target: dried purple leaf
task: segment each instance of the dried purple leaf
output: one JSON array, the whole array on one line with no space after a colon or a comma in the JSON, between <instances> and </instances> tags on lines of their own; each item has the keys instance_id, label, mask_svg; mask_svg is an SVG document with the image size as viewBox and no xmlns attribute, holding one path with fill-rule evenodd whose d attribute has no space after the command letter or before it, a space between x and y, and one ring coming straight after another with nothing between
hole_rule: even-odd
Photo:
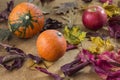
<instances>
[{"instance_id":1,"label":"dried purple leaf","mask_svg":"<svg viewBox=\"0 0 120 80\"><path fill-rule=\"evenodd\" d=\"M44 61L43 60L43 59L37 56L31 55L33 54L29 54L27 55L29 59L30 57L33 61L34 60L35 63L38 64Z\"/></svg>"},{"instance_id":2,"label":"dried purple leaf","mask_svg":"<svg viewBox=\"0 0 120 80\"><path fill-rule=\"evenodd\" d=\"M19 49L20 48L10 47L6 47L6 51L10 54L16 54L20 55L24 57L26 57L26 55L23 50Z\"/></svg>"},{"instance_id":3,"label":"dried purple leaf","mask_svg":"<svg viewBox=\"0 0 120 80\"><path fill-rule=\"evenodd\" d=\"M52 73L47 71L47 69L39 67L35 67L36 69L44 73L49 75L50 76L54 78L54 80L63 80L63 78L62 78L57 74Z\"/></svg>"},{"instance_id":4,"label":"dried purple leaf","mask_svg":"<svg viewBox=\"0 0 120 80\"><path fill-rule=\"evenodd\" d=\"M107 38L107 36L109 35L100 33L94 32L87 32L86 37L90 39L92 37L98 37L98 36L102 38L103 40Z\"/></svg>"},{"instance_id":5,"label":"dried purple leaf","mask_svg":"<svg viewBox=\"0 0 120 80\"><path fill-rule=\"evenodd\" d=\"M77 72L88 65L92 66L96 73L102 78L106 80L119 80L120 78L119 73L120 75L120 52L116 53L110 52L106 52L96 55L91 54L90 52L84 49L78 54L78 55L76 59L72 62L64 65L61 67L61 69L65 75L66 76L70 76Z\"/></svg>"},{"instance_id":6,"label":"dried purple leaf","mask_svg":"<svg viewBox=\"0 0 120 80\"><path fill-rule=\"evenodd\" d=\"M91 54L86 50L82 50L82 52L80 52L75 60L70 63L66 64L61 67L61 69L65 75L66 76L70 76L74 74L85 67L89 65L91 63L88 61L93 60L94 56ZM88 58L89 58L89 59L88 60Z\"/></svg>"},{"instance_id":7,"label":"dried purple leaf","mask_svg":"<svg viewBox=\"0 0 120 80\"><path fill-rule=\"evenodd\" d=\"M24 62L24 59L14 59L14 60L13 64L10 65L6 64L2 64L6 69L11 71L12 70L21 68Z\"/></svg>"},{"instance_id":8,"label":"dried purple leaf","mask_svg":"<svg viewBox=\"0 0 120 80\"><path fill-rule=\"evenodd\" d=\"M112 16L114 17L110 18L108 22L109 26L109 28L108 26L109 30L111 37L118 38L120 38L120 15L116 15L118 16Z\"/></svg>"},{"instance_id":9,"label":"dried purple leaf","mask_svg":"<svg viewBox=\"0 0 120 80\"><path fill-rule=\"evenodd\" d=\"M73 49L77 49L79 47L77 45L69 44L68 43L66 51L73 50Z\"/></svg>"},{"instance_id":10,"label":"dried purple leaf","mask_svg":"<svg viewBox=\"0 0 120 80\"><path fill-rule=\"evenodd\" d=\"M13 54L15 55L7 55L2 58L2 64L4 64L11 61L15 59L22 58L24 58L20 55Z\"/></svg>"},{"instance_id":11,"label":"dried purple leaf","mask_svg":"<svg viewBox=\"0 0 120 80\"><path fill-rule=\"evenodd\" d=\"M65 76L71 76L77 72L85 67L90 64L89 62L79 63L81 62L77 60L76 62L76 60L71 63L66 64L61 67L61 69ZM73 63L74 63L74 64L73 65Z\"/></svg>"},{"instance_id":12,"label":"dried purple leaf","mask_svg":"<svg viewBox=\"0 0 120 80\"><path fill-rule=\"evenodd\" d=\"M117 71L109 74L106 80L120 80L120 70Z\"/></svg>"},{"instance_id":13,"label":"dried purple leaf","mask_svg":"<svg viewBox=\"0 0 120 80\"><path fill-rule=\"evenodd\" d=\"M17 69L21 68L23 64L25 61L25 59L30 58L36 62L34 63L40 64L38 63L42 62L42 59L38 57L31 54L26 55L26 53L24 53L24 51L18 48L10 46L6 44L0 43L0 46L4 47L5 49L8 53L8 55L4 56L0 56L0 64L6 68L6 69L12 71L10 70ZM12 64L9 64L10 63Z\"/></svg>"},{"instance_id":14,"label":"dried purple leaf","mask_svg":"<svg viewBox=\"0 0 120 80\"><path fill-rule=\"evenodd\" d=\"M11 1L7 3L7 8L3 11L0 13L0 22L2 22L6 20L8 20L8 16L12 10L14 5L14 0L11 0Z\"/></svg>"}]
</instances>

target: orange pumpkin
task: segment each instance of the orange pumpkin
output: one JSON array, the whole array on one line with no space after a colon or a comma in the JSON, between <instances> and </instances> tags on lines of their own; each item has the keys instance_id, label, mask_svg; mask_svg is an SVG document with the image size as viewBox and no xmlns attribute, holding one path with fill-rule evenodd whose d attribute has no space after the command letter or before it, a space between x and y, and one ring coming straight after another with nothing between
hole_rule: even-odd
<instances>
[{"instance_id":1,"label":"orange pumpkin","mask_svg":"<svg viewBox=\"0 0 120 80\"><path fill-rule=\"evenodd\" d=\"M29 38L33 36L39 32L41 32L39 31L43 28L44 24L44 17L41 10L36 6L34 4L26 2L24 2L19 4L12 10L12 11L9 16L8 21L10 31L12 31L17 37L24 38Z\"/></svg>"},{"instance_id":2,"label":"orange pumpkin","mask_svg":"<svg viewBox=\"0 0 120 80\"><path fill-rule=\"evenodd\" d=\"M67 44L65 39L63 35L59 31L55 30L47 30L43 32L39 35L39 36L36 42L37 49L40 56L41 57L46 60L49 61L55 61L62 57L66 51Z\"/></svg>"}]
</instances>

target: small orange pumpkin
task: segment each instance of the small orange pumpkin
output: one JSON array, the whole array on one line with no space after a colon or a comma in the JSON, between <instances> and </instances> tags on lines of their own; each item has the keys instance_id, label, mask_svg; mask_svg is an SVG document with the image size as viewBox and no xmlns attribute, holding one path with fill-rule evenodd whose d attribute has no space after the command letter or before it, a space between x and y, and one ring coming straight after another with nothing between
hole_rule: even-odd
<instances>
[{"instance_id":1,"label":"small orange pumpkin","mask_svg":"<svg viewBox=\"0 0 120 80\"><path fill-rule=\"evenodd\" d=\"M55 30L50 29L52 30L47 30L41 33L38 38L36 42L36 45L38 53L40 56L41 57L46 60L49 61L55 61L62 57L65 53L66 51L67 44L65 39L63 35L59 31Z\"/></svg>"},{"instance_id":2,"label":"small orange pumpkin","mask_svg":"<svg viewBox=\"0 0 120 80\"><path fill-rule=\"evenodd\" d=\"M18 4L12 11L9 16L8 18L8 22L10 31L12 31L17 37L24 38L29 38L33 36L39 32L41 32L39 31L43 28L44 24L44 17L41 10L36 6L34 4L26 2L25 2Z\"/></svg>"}]
</instances>

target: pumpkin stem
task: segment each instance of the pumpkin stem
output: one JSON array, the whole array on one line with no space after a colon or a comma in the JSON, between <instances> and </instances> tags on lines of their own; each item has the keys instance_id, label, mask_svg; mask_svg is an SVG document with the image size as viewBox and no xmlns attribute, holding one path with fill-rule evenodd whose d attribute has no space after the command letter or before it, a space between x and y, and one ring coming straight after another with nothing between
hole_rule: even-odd
<instances>
[{"instance_id":1,"label":"pumpkin stem","mask_svg":"<svg viewBox=\"0 0 120 80\"><path fill-rule=\"evenodd\" d=\"M26 20L30 19L30 18L27 14L25 17Z\"/></svg>"},{"instance_id":2,"label":"pumpkin stem","mask_svg":"<svg viewBox=\"0 0 120 80\"><path fill-rule=\"evenodd\" d=\"M62 33L58 32L57 33L58 36L62 36Z\"/></svg>"}]
</instances>

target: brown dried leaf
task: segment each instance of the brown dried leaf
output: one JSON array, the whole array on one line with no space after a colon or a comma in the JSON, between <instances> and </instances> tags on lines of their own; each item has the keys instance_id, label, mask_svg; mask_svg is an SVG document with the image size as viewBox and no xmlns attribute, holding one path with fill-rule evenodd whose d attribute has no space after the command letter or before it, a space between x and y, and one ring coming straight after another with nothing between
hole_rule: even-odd
<instances>
[{"instance_id":1,"label":"brown dried leaf","mask_svg":"<svg viewBox=\"0 0 120 80\"><path fill-rule=\"evenodd\" d=\"M56 13L57 14L64 14L68 13L71 9L73 10L74 9L78 9L78 5L77 2L65 2L67 3L63 3L59 6L55 7L56 10L57 8Z\"/></svg>"},{"instance_id":2,"label":"brown dried leaf","mask_svg":"<svg viewBox=\"0 0 120 80\"><path fill-rule=\"evenodd\" d=\"M55 0L39 0L41 3L43 7L45 3L48 3Z\"/></svg>"}]
</instances>

